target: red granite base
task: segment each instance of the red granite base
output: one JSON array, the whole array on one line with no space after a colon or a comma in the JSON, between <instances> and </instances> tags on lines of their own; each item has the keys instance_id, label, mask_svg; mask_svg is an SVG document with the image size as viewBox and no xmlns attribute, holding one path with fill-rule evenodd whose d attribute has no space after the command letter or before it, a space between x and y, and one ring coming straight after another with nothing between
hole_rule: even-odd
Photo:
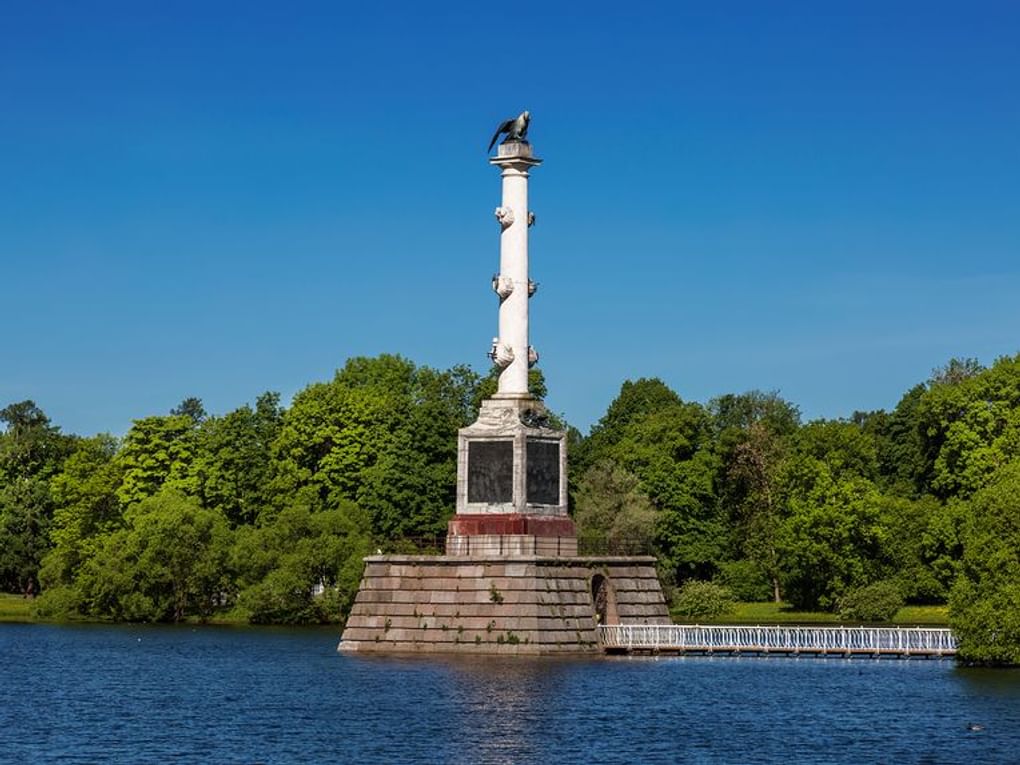
<instances>
[{"instance_id":1,"label":"red granite base","mask_svg":"<svg viewBox=\"0 0 1020 765\"><path fill-rule=\"evenodd\" d=\"M491 536L495 535L549 537L576 537L576 526L570 517L556 516L557 517L529 515L517 513L505 514L457 514L448 523L448 536Z\"/></svg>"}]
</instances>

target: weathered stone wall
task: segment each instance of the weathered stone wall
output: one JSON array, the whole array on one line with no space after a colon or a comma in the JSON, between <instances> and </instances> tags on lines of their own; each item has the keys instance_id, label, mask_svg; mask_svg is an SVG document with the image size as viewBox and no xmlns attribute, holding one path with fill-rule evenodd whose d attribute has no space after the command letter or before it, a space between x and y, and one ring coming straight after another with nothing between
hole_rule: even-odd
<instances>
[{"instance_id":1,"label":"weathered stone wall","mask_svg":"<svg viewBox=\"0 0 1020 765\"><path fill-rule=\"evenodd\" d=\"M530 654L587 653L599 651L591 579L600 574L609 583L610 620L625 624L665 624L670 622L652 558L587 558L400 556L374 556L366 559L366 570L338 649L345 651L394 653L409 652L448 652Z\"/></svg>"}]
</instances>

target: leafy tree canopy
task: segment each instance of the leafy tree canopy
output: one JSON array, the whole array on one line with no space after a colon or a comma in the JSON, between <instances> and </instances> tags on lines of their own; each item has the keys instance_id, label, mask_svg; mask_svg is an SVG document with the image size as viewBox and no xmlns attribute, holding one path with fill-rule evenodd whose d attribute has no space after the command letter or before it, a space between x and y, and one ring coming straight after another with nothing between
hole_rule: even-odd
<instances>
[{"instance_id":1,"label":"leafy tree canopy","mask_svg":"<svg viewBox=\"0 0 1020 765\"><path fill-rule=\"evenodd\" d=\"M970 500L969 526L966 532L960 572L953 587L950 600L951 623L960 642L959 651L962 659L980 663L1020 665L1020 460L1015 460L996 471L987 482Z\"/></svg>"},{"instance_id":2,"label":"leafy tree canopy","mask_svg":"<svg viewBox=\"0 0 1020 765\"><path fill-rule=\"evenodd\" d=\"M996 471L1020 455L1020 356L999 358L988 370L973 364L968 365L965 372L946 373L935 378L919 404L918 417L927 458L931 465L931 489L939 497L967 497L984 486Z\"/></svg>"}]
</instances>

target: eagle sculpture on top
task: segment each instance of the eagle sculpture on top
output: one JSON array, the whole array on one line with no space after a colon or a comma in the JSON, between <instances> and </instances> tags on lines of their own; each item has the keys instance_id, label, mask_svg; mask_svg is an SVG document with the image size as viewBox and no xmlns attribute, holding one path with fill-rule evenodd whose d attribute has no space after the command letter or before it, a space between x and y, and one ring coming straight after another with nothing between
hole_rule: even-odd
<instances>
[{"instance_id":1,"label":"eagle sculpture on top","mask_svg":"<svg viewBox=\"0 0 1020 765\"><path fill-rule=\"evenodd\" d=\"M492 138L487 151L491 151L501 134L507 134L503 142L514 140L525 140L530 120L530 113L526 110L515 118L508 119L499 126Z\"/></svg>"}]
</instances>

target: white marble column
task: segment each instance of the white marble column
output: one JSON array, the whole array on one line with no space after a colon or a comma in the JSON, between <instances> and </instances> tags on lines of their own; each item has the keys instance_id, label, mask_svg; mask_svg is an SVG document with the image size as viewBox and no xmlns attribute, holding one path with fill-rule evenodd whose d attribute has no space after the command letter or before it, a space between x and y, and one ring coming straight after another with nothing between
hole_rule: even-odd
<instances>
[{"instance_id":1,"label":"white marble column","mask_svg":"<svg viewBox=\"0 0 1020 765\"><path fill-rule=\"evenodd\" d=\"M496 398L528 398L528 370L535 357L529 345L529 296L528 240L530 216L528 205L528 189L529 169L540 164L541 160L533 158L530 144L522 141L509 141L499 146L498 154L488 161L502 169L502 204L496 211L496 217L502 229L500 244L500 272L493 286L500 298L498 330L491 353L494 362L501 368Z\"/></svg>"}]
</instances>

